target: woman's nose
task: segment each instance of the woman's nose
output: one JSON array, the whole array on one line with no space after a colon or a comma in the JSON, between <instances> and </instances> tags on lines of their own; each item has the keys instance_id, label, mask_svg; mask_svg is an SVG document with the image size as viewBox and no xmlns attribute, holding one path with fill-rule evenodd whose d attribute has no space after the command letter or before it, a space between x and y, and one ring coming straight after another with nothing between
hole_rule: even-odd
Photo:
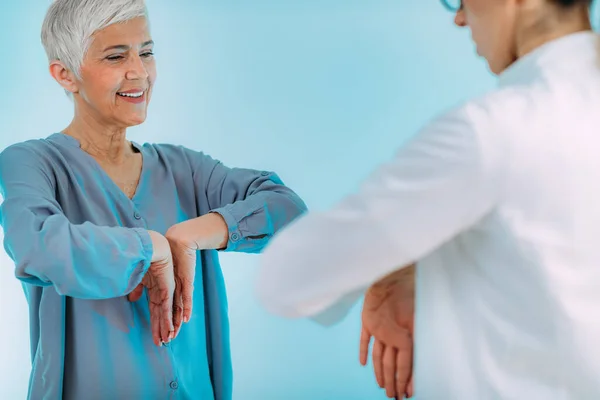
<instances>
[{"instance_id":1,"label":"woman's nose","mask_svg":"<svg viewBox=\"0 0 600 400\"><path fill-rule=\"evenodd\" d=\"M467 26L467 24L465 16L464 9L461 7L456 13L455 15L454 22L458 27L463 27Z\"/></svg>"},{"instance_id":2,"label":"woman's nose","mask_svg":"<svg viewBox=\"0 0 600 400\"><path fill-rule=\"evenodd\" d=\"M129 63L129 67L126 74L126 79L134 80L138 79L140 80L144 80L148 78L148 73L145 66L143 61L140 56L132 58L131 62Z\"/></svg>"}]
</instances>

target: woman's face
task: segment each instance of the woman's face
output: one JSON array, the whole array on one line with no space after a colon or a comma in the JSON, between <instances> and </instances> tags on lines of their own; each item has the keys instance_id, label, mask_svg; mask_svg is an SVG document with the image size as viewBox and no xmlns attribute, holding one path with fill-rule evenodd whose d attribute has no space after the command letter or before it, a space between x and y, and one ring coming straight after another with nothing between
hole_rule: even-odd
<instances>
[{"instance_id":1,"label":"woman's face","mask_svg":"<svg viewBox=\"0 0 600 400\"><path fill-rule=\"evenodd\" d=\"M146 19L141 17L122 23L114 24L94 34L93 40L85 57L80 72L81 80L76 82L76 92L75 99L78 112L83 112L99 119L103 124L118 128L124 128L142 123L146 118L147 110L156 76L156 68L153 53L153 46Z\"/></svg>"},{"instance_id":2,"label":"woman's face","mask_svg":"<svg viewBox=\"0 0 600 400\"><path fill-rule=\"evenodd\" d=\"M498 75L516 60L517 53L516 44L517 18L519 9L517 0L462 0L463 8L456 13L455 22L458 26L469 28L477 49L477 53L486 59L492 72Z\"/></svg>"}]
</instances>

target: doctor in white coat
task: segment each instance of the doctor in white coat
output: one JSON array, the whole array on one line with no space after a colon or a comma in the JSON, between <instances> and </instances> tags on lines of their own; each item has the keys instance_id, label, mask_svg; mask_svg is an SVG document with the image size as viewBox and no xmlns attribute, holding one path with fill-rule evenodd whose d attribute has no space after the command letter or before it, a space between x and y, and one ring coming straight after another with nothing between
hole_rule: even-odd
<instances>
[{"instance_id":1,"label":"doctor in white coat","mask_svg":"<svg viewBox=\"0 0 600 400\"><path fill-rule=\"evenodd\" d=\"M478 51L498 78L498 88L437 117L377 169L357 190L328 211L308 213L277 235L262 256L256 293L270 312L289 318L310 317L333 324L366 292L362 317L361 362L366 362L370 339L375 338L372 354L377 380L391 398L414 393L422 400L552 399L600 400L600 38L590 29L589 0L464 0L456 5L455 23L470 30Z\"/></svg>"}]
</instances>

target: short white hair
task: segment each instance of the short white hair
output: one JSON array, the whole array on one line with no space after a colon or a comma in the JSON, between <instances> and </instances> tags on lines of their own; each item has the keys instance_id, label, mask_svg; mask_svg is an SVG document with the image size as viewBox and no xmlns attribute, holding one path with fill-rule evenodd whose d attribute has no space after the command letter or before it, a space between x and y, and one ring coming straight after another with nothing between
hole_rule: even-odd
<instances>
[{"instance_id":1,"label":"short white hair","mask_svg":"<svg viewBox=\"0 0 600 400\"><path fill-rule=\"evenodd\" d=\"M124 22L139 17L147 17L147 9L144 0L54 0L47 12L42 27L41 40L50 62L57 60L61 62L80 79L80 69L86 54L92 41L92 37L94 33L116 23Z\"/></svg>"}]
</instances>

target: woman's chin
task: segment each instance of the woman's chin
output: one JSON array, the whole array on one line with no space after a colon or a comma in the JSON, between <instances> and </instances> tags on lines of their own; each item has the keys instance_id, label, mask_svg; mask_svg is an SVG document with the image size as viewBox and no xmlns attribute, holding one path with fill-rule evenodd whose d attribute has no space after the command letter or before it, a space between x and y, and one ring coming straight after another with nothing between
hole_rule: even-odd
<instances>
[{"instance_id":1,"label":"woman's chin","mask_svg":"<svg viewBox=\"0 0 600 400\"><path fill-rule=\"evenodd\" d=\"M124 123L127 127L131 127L139 125L145 122L147 116L145 112L143 115L138 115L130 116L129 118L125 119Z\"/></svg>"}]
</instances>

